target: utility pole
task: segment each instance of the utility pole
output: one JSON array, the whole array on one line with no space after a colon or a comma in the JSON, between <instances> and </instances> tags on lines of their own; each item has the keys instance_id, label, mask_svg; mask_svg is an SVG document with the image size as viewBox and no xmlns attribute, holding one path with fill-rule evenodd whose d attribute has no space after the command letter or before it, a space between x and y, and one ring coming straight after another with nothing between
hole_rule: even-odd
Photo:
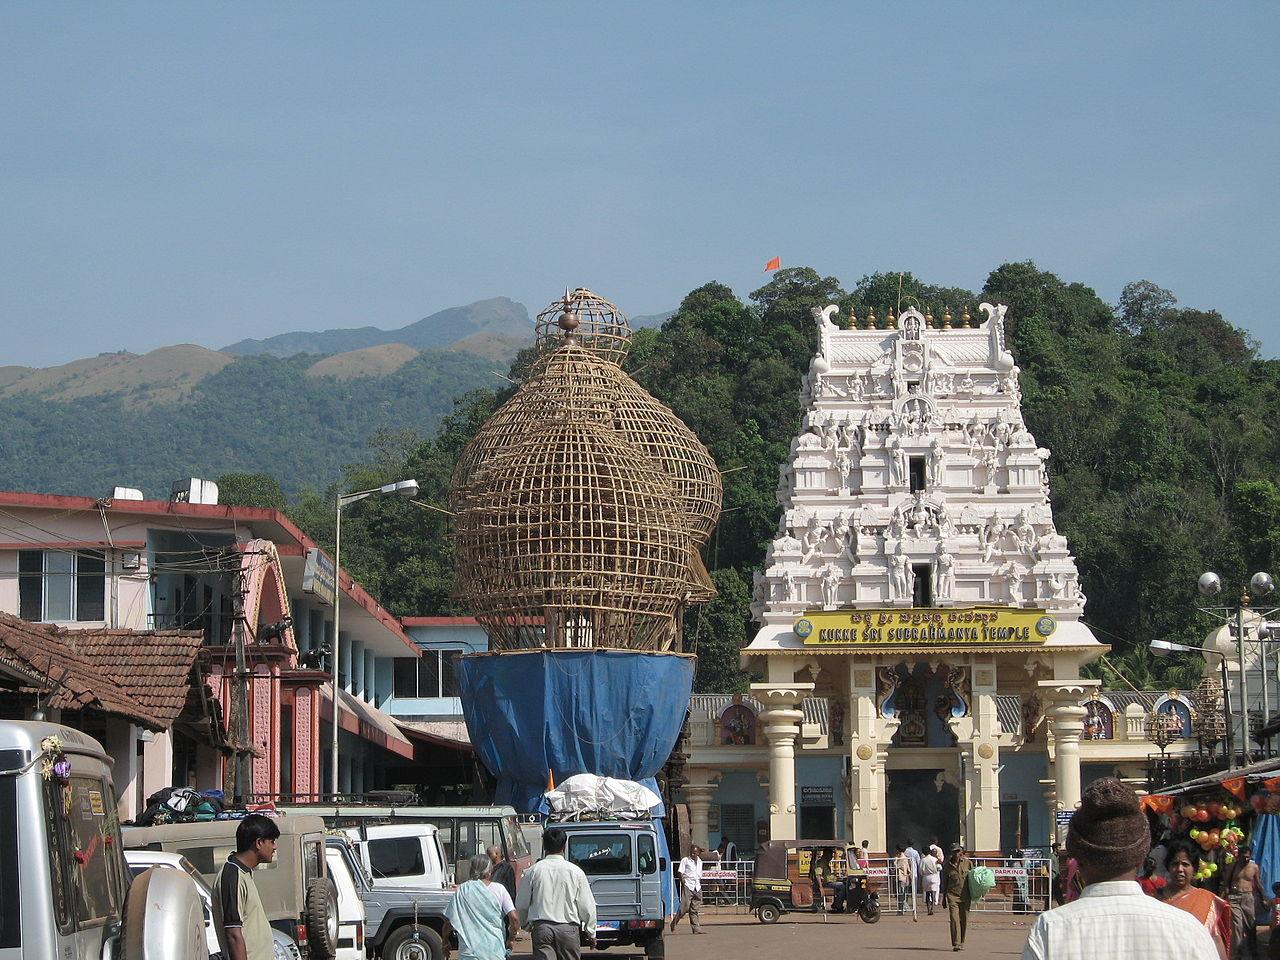
<instances>
[{"instance_id":1,"label":"utility pole","mask_svg":"<svg viewBox=\"0 0 1280 960\"><path fill-rule=\"evenodd\" d=\"M1246 636L1245 613L1249 603L1248 592L1243 592L1236 610L1236 639L1240 676L1241 698L1241 744L1243 764L1247 766L1251 761L1249 745L1250 735L1248 681L1247 677L1245 644Z\"/></svg>"},{"instance_id":2,"label":"utility pole","mask_svg":"<svg viewBox=\"0 0 1280 960\"><path fill-rule=\"evenodd\" d=\"M249 709L248 705L250 672L247 666L246 643L249 628L244 615L245 582L243 572L237 571L232 595L233 613L233 640L235 652L235 669L233 674L231 715L233 759L232 780L232 798L237 805L243 803L251 780L250 759Z\"/></svg>"}]
</instances>

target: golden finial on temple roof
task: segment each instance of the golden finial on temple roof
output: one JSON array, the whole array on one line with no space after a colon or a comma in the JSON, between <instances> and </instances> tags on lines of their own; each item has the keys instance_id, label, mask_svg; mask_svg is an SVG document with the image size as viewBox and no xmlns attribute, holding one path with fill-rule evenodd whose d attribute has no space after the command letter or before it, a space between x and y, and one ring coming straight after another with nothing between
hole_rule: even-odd
<instances>
[{"instance_id":1,"label":"golden finial on temple roof","mask_svg":"<svg viewBox=\"0 0 1280 960\"><path fill-rule=\"evenodd\" d=\"M858 319L856 311L856 307L851 305L848 312L849 318L849 329L858 329Z\"/></svg>"},{"instance_id":2,"label":"golden finial on temple roof","mask_svg":"<svg viewBox=\"0 0 1280 960\"><path fill-rule=\"evenodd\" d=\"M866 319L867 327L870 329L878 328L878 323L874 311L874 306L868 308L868 311Z\"/></svg>"},{"instance_id":3,"label":"golden finial on temple roof","mask_svg":"<svg viewBox=\"0 0 1280 960\"><path fill-rule=\"evenodd\" d=\"M932 314L931 309L926 309L925 318L925 325L930 328L934 327L934 318Z\"/></svg>"},{"instance_id":4,"label":"golden finial on temple roof","mask_svg":"<svg viewBox=\"0 0 1280 960\"><path fill-rule=\"evenodd\" d=\"M886 320L887 329L896 329L897 325L897 320L891 307L889 310Z\"/></svg>"},{"instance_id":5,"label":"golden finial on temple roof","mask_svg":"<svg viewBox=\"0 0 1280 960\"><path fill-rule=\"evenodd\" d=\"M968 327L972 326L969 310L967 304L963 307L963 314L959 326L964 327Z\"/></svg>"},{"instance_id":6,"label":"golden finial on temple roof","mask_svg":"<svg viewBox=\"0 0 1280 960\"><path fill-rule=\"evenodd\" d=\"M952 329L952 316L949 311L949 308L944 308L942 329L947 330Z\"/></svg>"}]
</instances>

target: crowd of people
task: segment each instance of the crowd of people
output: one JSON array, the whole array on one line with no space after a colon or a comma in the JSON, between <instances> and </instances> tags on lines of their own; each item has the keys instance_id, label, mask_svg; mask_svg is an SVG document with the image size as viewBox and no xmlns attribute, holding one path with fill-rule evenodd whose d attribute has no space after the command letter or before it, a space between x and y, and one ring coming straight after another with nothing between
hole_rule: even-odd
<instances>
[{"instance_id":1,"label":"crowd of people","mask_svg":"<svg viewBox=\"0 0 1280 960\"><path fill-rule=\"evenodd\" d=\"M1231 960L1235 957L1258 959L1255 904L1259 900L1280 917L1280 882L1263 898L1259 868L1245 845L1218 885L1219 895L1194 883L1201 866L1198 848L1186 841L1169 839L1152 850L1150 827L1134 791L1118 780L1106 777L1089 785L1071 819L1064 851L1055 851L1062 866L1052 891L1057 905L1039 915L1027 937L1022 960L1170 960ZM582 948L595 946L596 905L586 873L564 856L568 835L558 827L543 831L543 858L526 871L517 889L513 870L496 847L470 861L470 879L459 886L448 907L443 932L446 958L456 937L459 960L505 960L520 929L529 930L534 960L579 960ZM227 960L269 960L273 952L270 930L253 880L253 869L274 859L278 828L269 818L246 816L237 830L237 848L220 872L214 890L215 916ZM929 915L946 906L953 951L963 950L973 901L972 861L959 843L946 855L936 840L921 853L910 839L897 847L891 870L898 916L914 910L918 892ZM670 922L674 932L686 917L693 934L703 934L700 912L705 851L695 844L676 868L681 906ZM815 909L825 909L826 888L834 889L833 909L841 913L850 892L847 878L818 855L810 867ZM867 840L848 851L860 867L870 866ZM732 842L723 838L711 860L736 860ZM1280 960L1280 935L1271 937L1270 957Z\"/></svg>"}]
</instances>

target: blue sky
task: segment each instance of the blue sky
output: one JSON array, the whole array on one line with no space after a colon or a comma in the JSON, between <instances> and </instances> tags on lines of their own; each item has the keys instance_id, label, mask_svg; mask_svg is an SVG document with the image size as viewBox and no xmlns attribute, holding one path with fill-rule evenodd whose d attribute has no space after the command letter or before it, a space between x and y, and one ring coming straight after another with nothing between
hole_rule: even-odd
<instances>
[{"instance_id":1,"label":"blue sky","mask_svg":"<svg viewBox=\"0 0 1280 960\"><path fill-rule=\"evenodd\" d=\"M566 286L589 285L635 315L673 308L692 287L717 279L744 296L766 279L760 268L773 255L838 276L848 285L872 271L910 269L927 282L978 288L1000 262L1029 259L1114 301L1126 281L1146 278L1172 290L1186 306L1215 307L1279 354L1280 166L1280 11L1272 4L647 3L623 4L4 4L0 14L0 363L51 364L105 351L192 341L210 346L292 330L368 324L396 328L444 307L504 294L539 310Z\"/></svg>"}]
</instances>

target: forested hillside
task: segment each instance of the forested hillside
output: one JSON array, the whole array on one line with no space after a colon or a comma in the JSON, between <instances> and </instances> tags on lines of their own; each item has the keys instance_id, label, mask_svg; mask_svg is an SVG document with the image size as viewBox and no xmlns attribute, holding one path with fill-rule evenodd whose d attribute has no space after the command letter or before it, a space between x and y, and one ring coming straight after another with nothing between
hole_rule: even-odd
<instances>
[{"instance_id":1,"label":"forested hillside","mask_svg":"<svg viewBox=\"0 0 1280 960\"><path fill-rule=\"evenodd\" d=\"M0 489L101 496L117 485L139 487L149 496L167 498L170 482L185 476L212 476L235 471L268 473L289 493L331 485L345 464L367 456L367 440L375 431L390 428L434 432L456 398L479 384L501 384L494 362L467 353L426 351L386 374L375 376L327 376L314 374L315 355L282 359L267 355L237 358L184 389L180 401L136 403L130 391L56 399L36 393L15 393L0 398Z\"/></svg>"},{"instance_id":2,"label":"forested hillside","mask_svg":"<svg viewBox=\"0 0 1280 960\"><path fill-rule=\"evenodd\" d=\"M737 649L749 636L749 583L776 528L777 465L785 457L800 416L798 385L817 341L809 307L832 302L885 313L907 303L958 316L984 299L1008 304L1008 340L1021 368L1025 418L1040 444L1048 447L1055 517L1078 559L1090 625L1116 648L1110 659L1138 686L1188 682L1199 674L1197 663L1155 661L1145 649L1150 639L1198 640L1208 625L1194 610L1196 576L1210 567L1237 585L1249 570L1271 567L1280 530L1280 491L1274 481L1280 402L1277 364L1258 358L1252 339L1214 312L1181 309L1169 292L1142 281L1128 286L1119 305L1109 305L1084 285L1066 282L1030 263L1010 263L993 270L981 291L937 288L908 275L873 274L850 286L807 268L785 269L743 303L728 288L713 282L692 291L660 329L637 331L627 365L644 385L695 429L726 473L725 512L706 556L721 597L690 615L687 633L700 654L699 690L732 690L747 682L737 669ZM344 563L398 614L456 611L450 597L451 561L444 515L390 500L370 500L351 510L344 519ZM348 468L345 483L359 488L414 475L430 502L443 504L452 462L501 396L482 389L462 397L437 434L423 441L404 433L377 436L374 460ZM332 501L313 492L291 505L295 517L322 542L332 542ZM1104 666L1097 667L1110 683L1122 683Z\"/></svg>"}]
</instances>

